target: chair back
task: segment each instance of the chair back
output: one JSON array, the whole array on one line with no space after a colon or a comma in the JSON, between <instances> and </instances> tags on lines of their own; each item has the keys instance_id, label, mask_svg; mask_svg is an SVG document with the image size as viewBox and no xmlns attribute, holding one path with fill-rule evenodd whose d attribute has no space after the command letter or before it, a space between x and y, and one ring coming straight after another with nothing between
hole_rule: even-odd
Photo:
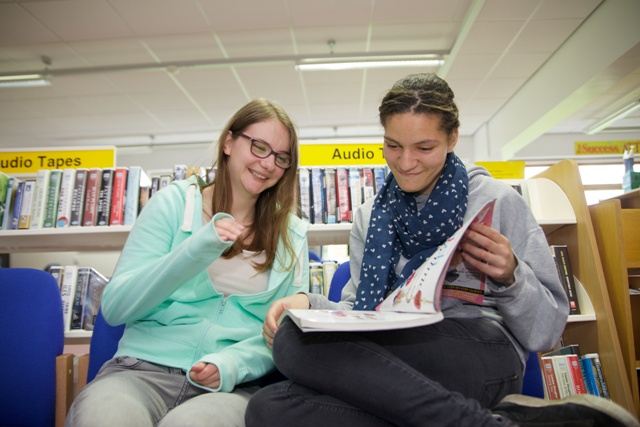
<instances>
[{"instance_id":1,"label":"chair back","mask_svg":"<svg viewBox=\"0 0 640 427\"><path fill-rule=\"evenodd\" d=\"M311 250L309 250L309 261L312 262L322 262L322 260L318 253L315 252Z\"/></svg>"},{"instance_id":2,"label":"chair back","mask_svg":"<svg viewBox=\"0 0 640 427\"><path fill-rule=\"evenodd\" d=\"M346 261L339 265L334 274L332 278L329 290L328 297L329 301L338 302L341 300L341 293L343 288L346 284L350 278L350 262Z\"/></svg>"},{"instance_id":3,"label":"chair back","mask_svg":"<svg viewBox=\"0 0 640 427\"><path fill-rule=\"evenodd\" d=\"M32 426L37 427L55 425L56 387L56 357L63 353L64 345L64 330L61 295L57 282L52 275L41 270L26 268L0 268L0 382L0 425Z\"/></svg>"},{"instance_id":4,"label":"chair back","mask_svg":"<svg viewBox=\"0 0 640 427\"><path fill-rule=\"evenodd\" d=\"M118 343L124 331L125 325L112 326L107 323L100 309L96 318L90 344L90 351L89 364L87 372L87 383L94 379L99 370L105 362L112 358L116 352L118 347Z\"/></svg>"}]
</instances>

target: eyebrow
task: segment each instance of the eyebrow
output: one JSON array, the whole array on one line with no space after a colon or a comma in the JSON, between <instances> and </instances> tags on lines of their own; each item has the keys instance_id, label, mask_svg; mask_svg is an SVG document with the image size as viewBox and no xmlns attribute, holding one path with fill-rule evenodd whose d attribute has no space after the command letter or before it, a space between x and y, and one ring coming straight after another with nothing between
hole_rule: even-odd
<instances>
[{"instance_id":1,"label":"eyebrow","mask_svg":"<svg viewBox=\"0 0 640 427\"><path fill-rule=\"evenodd\" d=\"M435 139L424 139L426 140L422 140L415 142L411 143L407 143L405 144L412 145L418 145L432 143L438 143L439 141ZM385 136L383 137L384 141L390 142L402 145L404 144L392 138Z\"/></svg>"}]
</instances>

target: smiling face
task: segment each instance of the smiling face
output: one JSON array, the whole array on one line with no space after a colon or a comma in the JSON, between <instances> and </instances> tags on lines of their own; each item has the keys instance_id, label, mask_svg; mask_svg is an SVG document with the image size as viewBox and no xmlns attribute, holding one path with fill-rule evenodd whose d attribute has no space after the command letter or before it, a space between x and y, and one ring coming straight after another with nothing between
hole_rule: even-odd
<instances>
[{"instance_id":1,"label":"smiling face","mask_svg":"<svg viewBox=\"0 0 640 427\"><path fill-rule=\"evenodd\" d=\"M387 118L385 126L383 155L398 184L403 191L420 195L428 195L432 190L444 167L447 154L453 151L458 139L458 133L456 129L450 136L441 128L441 117L435 114L413 113L397 113Z\"/></svg>"},{"instance_id":2,"label":"smiling face","mask_svg":"<svg viewBox=\"0 0 640 427\"><path fill-rule=\"evenodd\" d=\"M243 198L257 199L263 191L274 186L284 174L285 170L275 165L275 157L271 155L263 159L251 154L251 143L249 139L234 135L229 131L224 143L224 153L227 157L229 172L234 199ZM253 138L267 142L275 152L290 152L290 137L288 129L278 119L270 119L265 121L255 123L242 130L243 133Z\"/></svg>"}]
</instances>

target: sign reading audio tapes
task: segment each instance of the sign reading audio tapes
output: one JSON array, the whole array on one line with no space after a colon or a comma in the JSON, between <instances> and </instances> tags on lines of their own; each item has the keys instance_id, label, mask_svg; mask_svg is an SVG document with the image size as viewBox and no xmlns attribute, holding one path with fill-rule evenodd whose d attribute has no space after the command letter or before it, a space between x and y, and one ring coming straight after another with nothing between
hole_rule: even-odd
<instances>
[{"instance_id":1,"label":"sign reading audio tapes","mask_svg":"<svg viewBox=\"0 0 640 427\"><path fill-rule=\"evenodd\" d=\"M115 167L116 157L115 147L76 147L72 148L43 149L39 148L18 150L0 150L0 170L7 174L24 174L35 173L39 170L46 169L85 168L104 168Z\"/></svg>"}]
</instances>

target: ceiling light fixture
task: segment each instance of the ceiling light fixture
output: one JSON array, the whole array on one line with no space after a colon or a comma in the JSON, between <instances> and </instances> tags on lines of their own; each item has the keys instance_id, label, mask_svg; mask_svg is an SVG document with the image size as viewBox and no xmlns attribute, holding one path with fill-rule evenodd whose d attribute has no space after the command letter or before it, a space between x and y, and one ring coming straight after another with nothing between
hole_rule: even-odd
<instances>
[{"instance_id":1,"label":"ceiling light fixture","mask_svg":"<svg viewBox=\"0 0 640 427\"><path fill-rule=\"evenodd\" d=\"M640 99L635 99L635 100L599 121L586 128L584 132L589 135L592 135L597 133L608 127L613 123L625 117L629 114L635 110L640 107Z\"/></svg>"},{"instance_id":2,"label":"ceiling light fixture","mask_svg":"<svg viewBox=\"0 0 640 427\"><path fill-rule=\"evenodd\" d=\"M425 55L404 55L384 56L328 58L304 59L297 62L295 66L296 70L305 71L349 70L373 68L421 67L439 67L443 65L444 60L441 56L430 54Z\"/></svg>"},{"instance_id":3,"label":"ceiling light fixture","mask_svg":"<svg viewBox=\"0 0 640 427\"><path fill-rule=\"evenodd\" d=\"M0 76L0 88L5 87L5 88L12 87L32 87L47 86L51 85L51 83L48 76L40 74L28 74L26 75L18 75Z\"/></svg>"}]
</instances>

